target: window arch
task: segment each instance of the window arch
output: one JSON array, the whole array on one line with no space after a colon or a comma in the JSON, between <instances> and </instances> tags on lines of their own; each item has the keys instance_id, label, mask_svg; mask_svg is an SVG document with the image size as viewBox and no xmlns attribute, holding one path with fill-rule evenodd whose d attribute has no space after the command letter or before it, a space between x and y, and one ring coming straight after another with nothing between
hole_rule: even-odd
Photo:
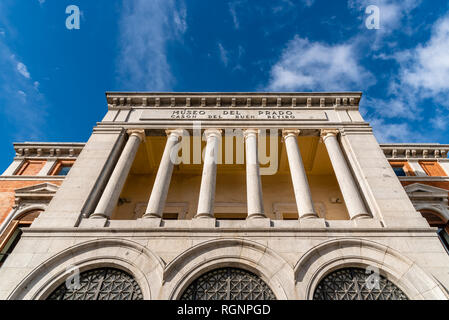
<instances>
[{"instance_id":1,"label":"window arch","mask_svg":"<svg viewBox=\"0 0 449 320\"><path fill-rule=\"evenodd\" d=\"M409 300L403 291L390 281L381 275L378 275L378 278L368 278L372 277L371 273L366 273L365 269L352 267L348 268L339 269L329 274L322 279L315 290L313 298L315 300Z\"/></svg>"},{"instance_id":2,"label":"window arch","mask_svg":"<svg viewBox=\"0 0 449 320\"><path fill-rule=\"evenodd\" d=\"M15 217L7 226L4 231L0 236L0 267L6 260L9 255L10 255L20 239L22 234L21 228L25 228L30 226L34 220L45 210L42 209L29 209L31 210L22 213Z\"/></svg>"},{"instance_id":3,"label":"window arch","mask_svg":"<svg viewBox=\"0 0 449 320\"><path fill-rule=\"evenodd\" d=\"M79 276L79 282L75 280L70 279L69 283L64 282L55 290L50 294L47 300L143 300L142 292L140 287L133 277L124 271L114 268L99 268L82 272Z\"/></svg>"},{"instance_id":4,"label":"window arch","mask_svg":"<svg viewBox=\"0 0 449 320\"><path fill-rule=\"evenodd\" d=\"M421 210L420 211L421 215L425 218L431 227L437 227L438 229L437 233L440 240L447 252L449 252L449 222L438 212L431 210L427 209L423 209Z\"/></svg>"},{"instance_id":5,"label":"window arch","mask_svg":"<svg viewBox=\"0 0 449 320\"><path fill-rule=\"evenodd\" d=\"M202 275L190 284L181 296L181 300L276 300L275 295L265 282L256 275L248 271L241 269L228 267L212 270Z\"/></svg>"}]
</instances>

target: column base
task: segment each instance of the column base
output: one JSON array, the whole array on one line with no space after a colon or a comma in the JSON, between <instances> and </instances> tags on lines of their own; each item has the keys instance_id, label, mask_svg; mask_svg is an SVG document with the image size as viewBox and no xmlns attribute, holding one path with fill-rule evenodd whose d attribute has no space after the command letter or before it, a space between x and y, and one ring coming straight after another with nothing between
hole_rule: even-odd
<instances>
[{"instance_id":1,"label":"column base","mask_svg":"<svg viewBox=\"0 0 449 320\"><path fill-rule=\"evenodd\" d=\"M299 218L300 220L311 219L315 219L319 218L317 214L314 212L310 213L308 213L302 214Z\"/></svg>"},{"instance_id":2,"label":"column base","mask_svg":"<svg viewBox=\"0 0 449 320\"><path fill-rule=\"evenodd\" d=\"M353 220L368 219L372 219L373 218L370 214L366 213L360 213L358 214L357 214L350 219Z\"/></svg>"},{"instance_id":3,"label":"column base","mask_svg":"<svg viewBox=\"0 0 449 320\"><path fill-rule=\"evenodd\" d=\"M109 218L106 214L102 213L94 213L90 215L89 218L90 219L107 219Z\"/></svg>"},{"instance_id":4,"label":"column base","mask_svg":"<svg viewBox=\"0 0 449 320\"><path fill-rule=\"evenodd\" d=\"M142 217L142 219L161 219L163 218L159 215L155 213L145 213Z\"/></svg>"},{"instance_id":5,"label":"column base","mask_svg":"<svg viewBox=\"0 0 449 320\"><path fill-rule=\"evenodd\" d=\"M267 218L265 214L263 213L255 213L251 214L248 214L247 218L246 219L246 220L261 219L265 219Z\"/></svg>"},{"instance_id":6,"label":"column base","mask_svg":"<svg viewBox=\"0 0 449 320\"><path fill-rule=\"evenodd\" d=\"M214 219L214 215L209 213L197 213L194 218L195 219Z\"/></svg>"}]
</instances>

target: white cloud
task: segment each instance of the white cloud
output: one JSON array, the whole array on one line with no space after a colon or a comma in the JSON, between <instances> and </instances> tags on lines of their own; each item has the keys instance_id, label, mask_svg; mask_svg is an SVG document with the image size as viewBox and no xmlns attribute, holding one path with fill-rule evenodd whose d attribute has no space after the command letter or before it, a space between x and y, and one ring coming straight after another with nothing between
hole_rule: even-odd
<instances>
[{"instance_id":1,"label":"white cloud","mask_svg":"<svg viewBox=\"0 0 449 320\"><path fill-rule=\"evenodd\" d=\"M430 40L424 45L418 45L415 49L405 52L408 59L398 61L401 63L400 78L400 84L407 87L408 86L418 90L423 97L434 97L443 94L445 99L449 98L449 15L436 22L434 26Z\"/></svg>"},{"instance_id":2,"label":"white cloud","mask_svg":"<svg viewBox=\"0 0 449 320\"><path fill-rule=\"evenodd\" d=\"M179 9L174 11L173 13L174 17L174 21L177 31L183 34L184 33L186 32L187 28L187 21L186 23L187 12L186 8L184 6Z\"/></svg>"},{"instance_id":3,"label":"white cloud","mask_svg":"<svg viewBox=\"0 0 449 320\"><path fill-rule=\"evenodd\" d=\"M422 136L418 134L411 129L409 124L404 122L402 123L388 123L383 119L375 117L377 118L370 119L370 124L373 128L373 130L377 140L381 143L385 143L404 142L404 141L411 142L415 142L422 141Z\"/></svg>"},{"instance_id":4,"label":"white cloud","mask_svg":"<svg viewBox=\"0 0 449 320\"><path fill-rule=\"evenodd\" d=\"M365 98L362 102L362 108L366 107L374 111L377 116L384 118L405 118L413 120L417 118L417 113L413 112L413 106L410 106L407 102L403 100L400 97L396 98L397 97L386 100L373 98Z\"/></svg>"},{"instance_id":5,"label":"white cloud","mask_svg":"<svg viewBox=\"0 0 449 320\"><path fill-rule=\"evenodd\" d=\"M449 14L434 23L430 37L428 41L411 49L400 51L387 55L380 54L375 58L387 60L394 60L399 64L399 69L395 76L392 76L389 85L385 100L377 99L368 99L362 102L368 112L367 119L371 117L370 121L379 140L388 142L407 141L413 140L419 142L438 137L443 138L447 130L449 102ZM392 124L388 122L406 121L410 124Z\"/></svg>"},{"instance_id":6,"label":"white cloud","mask_svg":"<svg viewBox=\"0 0 449 320\"><path fill-rule=\"evenodd\" d=\"M228 66L229 59L228 57L228 53L221 43L218 43L219 50L220 54L220 58L222 62L225 66Z\"/></svg>"},{"instance_id":7,"label":"white cloud","mask_svg":"<svg viewBox=\"0 0 449 320\"><path fill-rule=\"evenodd\" d=\"M374 77L359 64L354 46L350 44L329 45L324 43L314 42L295 36L295 38L289 42L280 59L271 69L271 76L267 89L277 91L310 90L321 90L325 91L340 90L353 90L367 87L374 82Z\"/></svg>"},{"instance_id":8,"label":"white cloud","mask_svg":"<svg viewBox=\"0 0 449 320\"><path fill-rule=\"evenodd\" d=\"M236 8L239 3L240 2L230 2L229 5L229 11L233 20L234 27L236 30L239 29L239 23L236 11Z\"/></svg>"},{"instance_id":9,"label":"white cloud","mask_svg":"<svg viewBox=\"0 0 449 320\"><path fill-rule=\"evenodd\" d=\"M25 66L22 62L18 62L17 65L17 71L23 76L28 79L30 79L30 74L27 69L26 64Z\"/></svg>"},{"instance_id":10,"label":"white cloud","mask_svg":"<svg viewBox=\"0 0 449 320\"><path fill-rule=\"evenodd\" d=\"M15 55L5 43L0 38L0 70L3 70L0 74L0 115L8 125L8 129L5 133L5 138L17 140L30 140L43 139L47 132L44 130L47 116L45 98L35 86L25 65L17 59Z\"/></svg>"},{"instance_id":11,"label":"white cloud","mask_svg":"<svg viewBox=\"0 0 449 320\"><path fill-rule=\"evenodd\" d=\"M119 23L120 30L119 43L121 50L117 63L120 83L127 89L156 91L161 90L171 90L174 81L167 58L166 47L168 42L177 38L187 30L186 18L187 14L185 7L174 0L154 0L150 1L144 0L128 1L124 0Z\"/></svg>"}]
</instances>

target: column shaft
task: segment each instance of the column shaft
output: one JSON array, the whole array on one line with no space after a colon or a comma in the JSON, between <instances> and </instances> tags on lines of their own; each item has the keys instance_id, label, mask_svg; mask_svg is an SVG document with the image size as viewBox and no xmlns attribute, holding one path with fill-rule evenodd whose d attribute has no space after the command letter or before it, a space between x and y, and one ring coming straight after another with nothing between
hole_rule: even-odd
<instances>
[{"instance_id":1,"label":"column shaft","mask_svg":"<svg viewBox=\"0 0 449 320\"><path fill-rule=\"evenodd\" d=\"M368 212L362 199L354 179L338 142L337 137L338 131L334 130L323 130L321 135L325 144L341 191L351 220L354 219L371 217Z\"/></svg>"},{"instance_id":2,"label":"column shaft","mask_svg":"<svg viewBox=\"0 0 449 320\"><path fill-rule=\"evenodd\" d=\"M246 165L247 202L247 206L248 214L247 219L258 218L265 218L262 195L262 190L261 181L258 158L258 151L257 138L258 130L254 129L248 129L244 131L245 139Z\"/></svg>"},{"instance_id":3,"label":"column shaft","mask_svg":"<svg viewBox=\"0 0 449 320\"><path fill-rule=\"evenodd\" d=\"M180 145L179 141L182 136L182 130L171 130L167 132L168 136L165 148L161 160L154 183L146 211L143 217L146 218L162 218L163 213L172 175L174 164Z\"/></svg>"},{"instance_id":4,"label":"column shaft","mask_svg":"<svg viewBox=\"0 0 449 320\"><path fill-rule=\"evenodd\" d=\"M204 161L202 177L196 218L214 218L214 203L216 184L217 160L218 155L219 143L221 136L221 130L207 129L204 133L207 139L207 143L204 157Z\"/></svg>"},{"instance_id":5,"label":"column shaft","mask_svg":"<svg viewBox=\"0 0 449 320\"><path fill-rule=\"evenodd\" d=\"M144 140L145 134L143 130L128 130L129 138L122 152L112 173L94 212L90 217L93 218L110 218L119 198L133 162L139 146L142 141Z\"/></svg>"},{"instance_id":6,"label":"column shaft","mask_svg":"<svg viewBox=\"0 0 449 320\"><path fill-rule=\"evenodd\" d=\"M291 175L298 212L298 216L300 219L309 218L316 218L318 217L314 209L310 190L299 147L297 141L297 137L299 133L299 130L284 130L283 132Z\"/></svg>"}]
</instances>

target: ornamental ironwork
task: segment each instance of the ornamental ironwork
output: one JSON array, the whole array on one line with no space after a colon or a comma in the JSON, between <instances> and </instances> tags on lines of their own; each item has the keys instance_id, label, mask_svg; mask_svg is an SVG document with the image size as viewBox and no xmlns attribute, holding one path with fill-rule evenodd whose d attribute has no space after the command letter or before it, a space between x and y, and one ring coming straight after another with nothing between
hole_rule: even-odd
<instances>
[{"instance_id":1,"label":"ornamental ironwork","mask_svg":"<svg viewBox=\"0 0 449 320\"><path fill-rule=\"evenodd\" d=\"M220 268L204 274L197 279L186 289L180 300L277 300L272 291L265 282L256 275L250 272L241 269L233 268Z\"/></svg>"},{"instance_id":2,"label":"ornamental ironwork","mask_svg":"<svg viewBox=\"0 0 449 320\"><path fill-rule=\"evenodd\" d=\"M68 286L65 282L58 287L47 299L50 300L143 300L141 289L133 277L121 270L110 268L100 268L84 272L79 275L79 286L77 281L71 281Z\"/></svg>"},{"instance_id":3,"label":"ornamental ironwork","mask_svg":"<svg viewBox=\"0 0 449 320\"><path fill-rule=\"evenodd\" d=\"M381 275L372 274L361 268L344 268L331 273L324 278L318 285L314 293L314 300L409 300L403 291L390 281Z\"/></svg>"}]
</instances>

